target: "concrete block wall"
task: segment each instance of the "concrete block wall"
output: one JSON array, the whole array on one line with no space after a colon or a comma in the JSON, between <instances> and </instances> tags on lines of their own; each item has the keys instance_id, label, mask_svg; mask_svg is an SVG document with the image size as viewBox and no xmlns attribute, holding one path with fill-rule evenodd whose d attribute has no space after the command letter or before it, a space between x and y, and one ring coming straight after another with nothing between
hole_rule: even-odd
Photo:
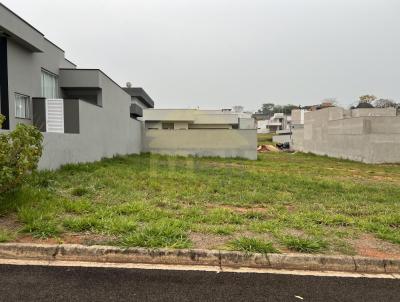
<instances>
[{"instance_id":1,"label":"concrete block wall","mask_svg":"<svg viewBox=\"0 0 400 302\"><path fill-rule=\"evenodd\" d=\"M280 144L286 143L290 143L291 141L291 135L289 134L285 135L275 135L272 137L272 141L276 143L282 143Z\"/></svg>"},{"instance_id":2,"label":"concrete block wall","mask_svg":"<svg viewBox=\"0 0 400 302\"><path fill-rule=\"evenodd\" d=\"M185 156L189 155L198 156L238 157L241 157L253 160L257 159L257 153L256 149L257 143L256 129L249 130L245 129L232 130L228 129L204 129L182 130L159 130L145 129L143 137L143 152L147 152L171 155L178 155Z\"/></svg>"},{"instance_id":3,"label":"concrete block wall","mask_svg":"<svg viewBox=\"0 0 400 302\"><path fill-rule=\"evenodd\" d=\"M357 117L348 118L348 112L342 108L328 108L322 110L306 113L304 129L293 129L292 140L292 147L296 150L335 157L354 160L369 163L400 163L400 116L393 116L393 111L387 110L382 113L386 115L380 116L375 112L363 113L361 117L357 111Z\"/></svg>"}]
</instances>

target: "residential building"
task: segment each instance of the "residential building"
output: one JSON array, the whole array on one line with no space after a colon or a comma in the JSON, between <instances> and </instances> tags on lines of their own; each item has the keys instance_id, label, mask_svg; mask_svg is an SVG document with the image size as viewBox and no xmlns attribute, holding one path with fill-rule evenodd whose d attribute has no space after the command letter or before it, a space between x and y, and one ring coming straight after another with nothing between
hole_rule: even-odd
<instances>
[{"instance_id":1,"label":"residential building","mask_svg":"<svg viewBox=\"0 0 400 302\"><path fill-rule=\"evenodd\" d=\"M178 155L210 156L231 157L241 157L251 159L257 159L256 148L257 144L256 131L253 118L245 117L239 113L223 110L174 109L144 109L143 114L144 125L143 146L144 152Z\"/></svg>"},{"instance_id":2,"label":"residential building","mask_svg":"<svg viewBox=\"0 0 400 302\"><path fill-rule=\"evenodd\" d=\"M288 116L288 121L287 125L285 129L277 130L275 135L272 138L273 142L282 144L285 143L290 143L292 138L292 129L303 128L304 126L304 114L309 110L303 109L293 109L290 116Z\"/></svg>"},{"instance_id":3,"label":"residential building","mask_svg":"<svg viewBox=\"0 0 400 302\"><path fill-rule=\"evenodd\" d=\"M0 113L7 118L2 130L13 130L18 123L36 125L44 134L44 152L39 164L40 169L54 169L65 163L86 162L120 154L141 153L142 124L137 118L141 116L141 109L153 107L154 103L142 88L124 89L99 69L80 69L65 57L64 51L45 37L42 33L6 7L0 3Z\"/></svg>"},{"instance_id":4,"label":"residential building","mask_svg":"<svg viewBox=\"0 0 400 302\"><path fill-rule=\"evenodd\" d=\"M143 109L150 108L154 108L154 102L144 89L139 87L133 88L127 87L122 89L126 92L131 96L131 100L130 111L131 117L138 118L142 117L143 113Z\"/></svg>"},{"instance_id":5,"label":"residential building","mask_svg":"<svg viewBox=\"0 0 400 302\"><path fill-rule=\"evenodd\" d=\"M274 113L272 116L263 114L254 114L252 115L256 122L257 133L274 133L281 130L285 130L290 128L291 118L291 116L283 113Z\"/></svg>"}]
</instances>

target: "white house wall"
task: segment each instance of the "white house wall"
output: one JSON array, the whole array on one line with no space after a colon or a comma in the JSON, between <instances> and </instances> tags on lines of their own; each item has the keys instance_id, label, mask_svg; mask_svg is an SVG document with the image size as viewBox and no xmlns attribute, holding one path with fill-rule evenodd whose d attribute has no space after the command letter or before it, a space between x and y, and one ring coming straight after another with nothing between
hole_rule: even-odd
<instances>
[{"instance_id":1,"label":"white house wall","mask_svg":"<svg viewBox=\"0 0 400 302\"><path fill-rule=\"evenodd\" d=\"M250 130L209 129L199 129L197 130L145 130L143 138L143 152L147 152L171 155L189 156L187 155L200 156L238 157L246 158L253 160L257 159L257 153L256 149L257 141L256 130Z\"/></svg>"}]
</instances>

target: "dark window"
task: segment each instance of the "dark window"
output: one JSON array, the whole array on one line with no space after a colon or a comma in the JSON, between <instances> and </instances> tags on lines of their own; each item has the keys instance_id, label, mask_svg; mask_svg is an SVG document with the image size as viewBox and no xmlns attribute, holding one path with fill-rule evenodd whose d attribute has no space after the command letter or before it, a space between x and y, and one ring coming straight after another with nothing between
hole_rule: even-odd
<instances>
[{"instance_id":1,"label":"dark window","mask_svg":"<svg viewBox=\"0 0 400 302\"><path fill-rule=\"evenodd\" d=\"M174 123L162 123L162 129L169 129L173 130L174 128Z\"/></svg>"},{"instance_id":2,"label":"dark window","mask_svg":"<svg viewBox=\"0 0 400 302\"><path fill-rule=\"evenodd\" d=\"M31 109L30 97L28 96L16 93L15 94L15 117L18 118L29 119L31 115L30 114L30 107Z\"/></svg>"}]
</instances>

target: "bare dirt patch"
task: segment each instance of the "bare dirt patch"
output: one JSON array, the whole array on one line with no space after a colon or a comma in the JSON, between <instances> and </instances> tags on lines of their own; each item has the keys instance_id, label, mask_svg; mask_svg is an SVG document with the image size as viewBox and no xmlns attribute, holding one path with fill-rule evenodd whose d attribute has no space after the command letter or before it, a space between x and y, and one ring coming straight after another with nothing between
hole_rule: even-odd
<instances>
[{"instance_id":1,"label":"bare dirt patch","mask_svg":"<svg viewBox=\"0 0 400 302\"><path fill-rule=\"evenodd\" d=\"M229 210L236 213L243 214L251 212L257 212L266 214L267 210L267 208L261 207L243 207L227 205L218 205L210 204L206 206L208 207L206 208L214 209L216 208Z\"/></svg>"},{"instance_id":2,"label":"bare dirt patch","mask_svg":"<svg viewBox=\"0 0 400 302\"><path fill-rule=\"evenodd\" d=\"M358 255L361 256L382 259L387 258L391 258L400 259L400 246L376 238L370 234L363 234L360 238L353 240L350 242L354 247Z\"/></svg>"},{"instance_id":3,"label":"bare dirt patch","mask_svg":"<svg viewBox=\"0 0 400 302\"><path fill-rule=\"evenodd\" d=\"M0 216L0 229L8 231L16 231L21 228L22 225L18 221L15 215L13 214L6 216Z\"/></svg>"},{"instance_id":4,"label":"bare dirt patch","mask_svg":"<svg viewBox=\"0 0 400 302\"><path fill-rule=\"evenodd\" d=\"M208 234L196 233L192 232L189 236L190 240L193 242L193 246L194 248L203 249L216 249L223 245L227 243L232 238L229 236L224 236Z\"/></svg>"},{"instance_id":5,"label":"bare dirt patch","mask_svg":"<svg viewBox=\"0 0 400 302\"><path fill-rule=\"evenodd\" d=\"M44 239L40 238L36 238L30 235L26 235L18 237L15 241L19 243L27 243L50 244L71 244L94 245L102 245L107 244L116 238L95 234L76 234L70 233L68 234L64 234L58 238L46 238Z\"/></svg>"},{"instance_id":6,"label":"bare dirt patch","mask_svg":"<svg viewBox=\"0 0 400 302\"><path fill-rule=\"evenodd\" d=\"M188 236L193 243L193 248L204 249L229 249L229 242L235 239L238 239L242 237L249 238L255 238L264 240L270 242L274 242L275 246L277 244L274 240L273 236L270 234L264 233L266 234L256 234L252 232L248 231L242 231L229 236L218 235L193 232ZM282 250L281 246L279 250Z\"/></svg>"}]
</instances>

